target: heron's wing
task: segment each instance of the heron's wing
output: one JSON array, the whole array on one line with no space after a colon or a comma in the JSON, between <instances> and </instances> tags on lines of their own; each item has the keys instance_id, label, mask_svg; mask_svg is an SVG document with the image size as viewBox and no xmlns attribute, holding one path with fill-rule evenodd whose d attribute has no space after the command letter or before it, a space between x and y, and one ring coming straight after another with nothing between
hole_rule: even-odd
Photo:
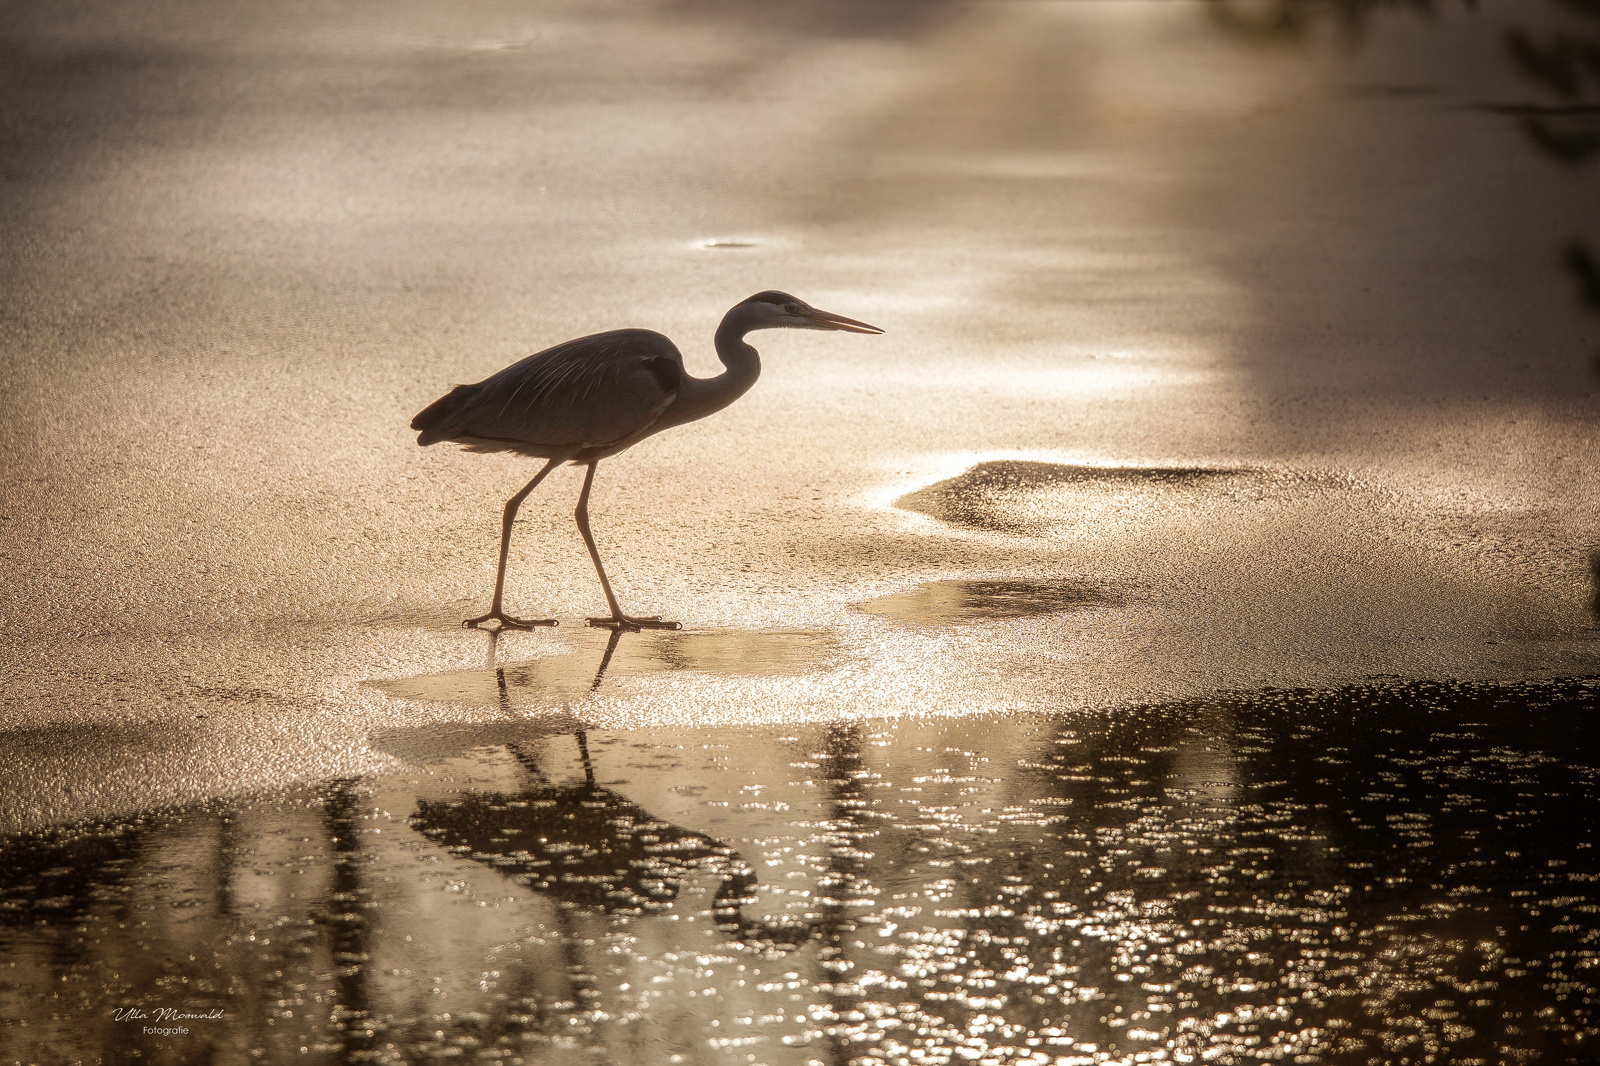
<instances>
[{"instance_id":1,"label":"heron's wing","mask_svg":"<svg viewBox=\"0 0 1600 1066\"><path fill-rule=\"evenodd\" d=\"M667 337L648 330L617 330L565 342L512 365L476 385L460 386L416 417L412 427L423 431L418 443L462 438L550 446L603 446L635 435L654 423L675 397L683 375L681 354Z\"/></svg>"}]
</instances>

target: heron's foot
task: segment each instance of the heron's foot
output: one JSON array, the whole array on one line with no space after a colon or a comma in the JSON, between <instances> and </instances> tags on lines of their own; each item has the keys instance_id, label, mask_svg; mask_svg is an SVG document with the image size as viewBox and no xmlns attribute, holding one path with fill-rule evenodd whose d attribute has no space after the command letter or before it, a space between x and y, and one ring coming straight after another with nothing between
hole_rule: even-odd
<instances>
[{"instance_id":1,"label":"heron's foot","mask_svg":"<svg viewBox=\"0 0 1600 1066\"><path fill-rule=\"evenodd\" d=\"M519 619L497 610L493 610L483 615L462 621L465 628L490 628L484 624L496 620L499 624L496 630L517 629L531 629L541 627L552 627L558 625L557 619Z\"/></svg>"},{"instance_id":2,"label":"heron's foot","mask_svg":"<svg viewBox=\"0 0 1600 1066\"><path fill-rule=\"evenodd\" d=\"M646 629L681 630L681 623L674 621L663 621L657 616L632 617L620 614L609 618L588 618L587 623L590 627L607 628L635 632Z\"/></svg>"}]
</instances>

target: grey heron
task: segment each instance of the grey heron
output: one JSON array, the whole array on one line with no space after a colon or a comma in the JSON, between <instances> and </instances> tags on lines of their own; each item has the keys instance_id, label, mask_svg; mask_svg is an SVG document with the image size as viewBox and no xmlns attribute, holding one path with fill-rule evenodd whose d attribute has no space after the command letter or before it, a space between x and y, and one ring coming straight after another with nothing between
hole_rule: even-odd
<instances>
[{"instance_id":1,"label":"grey heron","mask_svg":"<svg viewBox=\"0 0 1600 1066\"><path fill-rule=\"evenodd\" d=\"M687 375L679 349L664 334L642 329L614 330L567 341L528 357L475 384L457 386L416 415L411 424L422 447L448 440L482 451L510 451L547 460L543 468L505 504L495 588L489 612L462 622L472 628L494 620L504 629L554 625L555 619L519 619L502 612L503 588L513 521L522 502L554 468L566 462L587 467L574 518L593 562L612 615L588 620L589 625L629 630L681 628L679 623L625 615L609 582L588 522L588 502L598 460L616 455L654 433L706 417L734 402L754 384L760 372L759 354L743 337L760 329L795 328L879 334L880 328L817 309L786 293L770 290L755 294L727 311L714 336L715 349L726 370L705 380Z\"/></svg>"}]
</instances>

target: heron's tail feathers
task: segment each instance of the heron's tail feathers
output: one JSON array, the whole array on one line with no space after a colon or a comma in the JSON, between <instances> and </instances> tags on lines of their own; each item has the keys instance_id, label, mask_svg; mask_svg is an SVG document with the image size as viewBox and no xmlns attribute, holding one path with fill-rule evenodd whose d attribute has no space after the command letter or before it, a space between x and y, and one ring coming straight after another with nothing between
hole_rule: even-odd
<instances>
[{"instance_id":1,"label":"heron's tail feathers","mask_svg":"<svg viewBox=\"0 0 1600 1066\"><path fill-rule=\"evenodd\" d=\"M480 388L478 384L466 385L457 385L447 394L431 404L413 418L410 428L420 431L417 444L425 446L452 438L459 428L457 418L476 396Z\"/></svg>"}]
</instances>

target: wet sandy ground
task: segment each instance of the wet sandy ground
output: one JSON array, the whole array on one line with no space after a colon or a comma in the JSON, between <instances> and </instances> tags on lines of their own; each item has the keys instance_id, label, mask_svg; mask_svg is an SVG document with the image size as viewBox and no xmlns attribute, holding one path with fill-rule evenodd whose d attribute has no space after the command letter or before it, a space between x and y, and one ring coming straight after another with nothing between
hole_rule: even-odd
<instances>
[{"instance_id":1,"label":"wet sandy ground","mask_svg":"<svg viewBox=\"0 0 1600 1066\"><path fill-rule=\"evenodd\" d=\"M737 4L272 7L257 4L19 5L0 15L6 104L0 350L0 697L4 1059L432 1059L733 1062L1155 1061L1208 1052L1221 1061L1583 1061L1593 1030L1591 853L1595 499L1598 320L1562 256L1600 241L1586 73L1567 96L1506 42L1595 36L1583 13L1533 0L1435 14L1381 7L1349 38L1334 6L1104 3L814 5L778 13ZM708 374L711 330L727 305L771 286L888 329L883 337L762 333L763 380L733 408L600 465L593 521L624 604L687 626L618 642L580 625L602 602L570 515L578 481L563 471L528 501L513 547L507 609L562 617L559 629L487 638L455 624L486 606L501 502L533 473L524 460L415 447L405 423L437 394L557 340L627 324L662 329ZM111 1016L122 1005L224 1013L159 1039Z\"/></svg>"}]
</instances>

